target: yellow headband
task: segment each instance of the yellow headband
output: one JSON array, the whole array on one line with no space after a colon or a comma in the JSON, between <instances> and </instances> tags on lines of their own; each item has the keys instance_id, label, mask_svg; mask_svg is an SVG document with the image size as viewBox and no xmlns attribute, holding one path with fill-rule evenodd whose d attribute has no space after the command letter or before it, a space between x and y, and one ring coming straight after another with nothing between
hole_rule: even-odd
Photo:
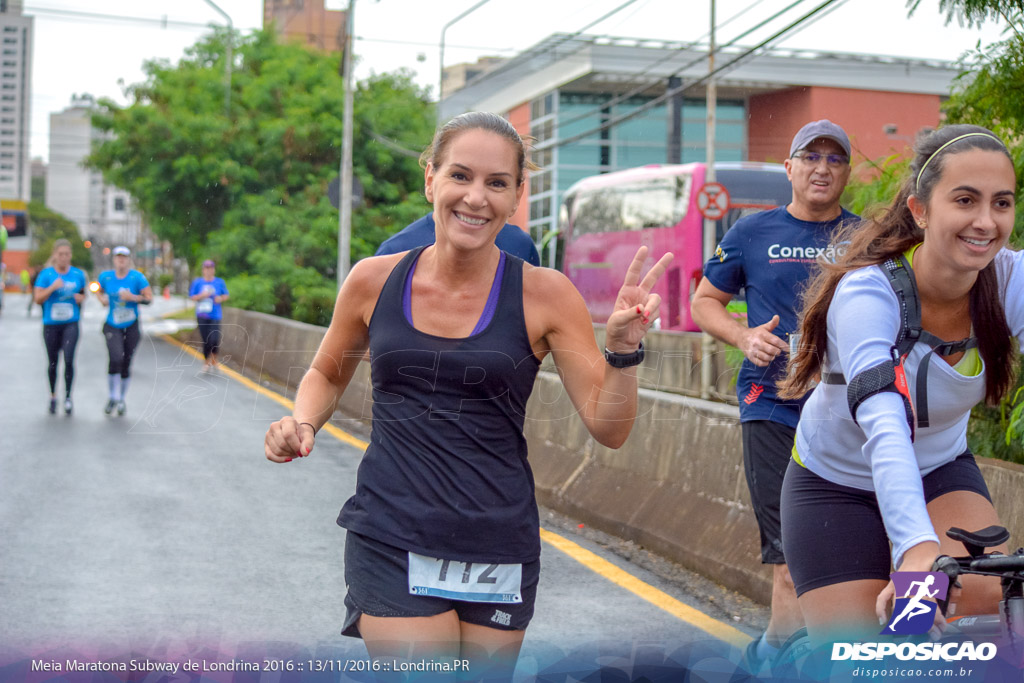
<instances>
[{"instance_id":1,"label":"yellow headband","mask_svg":"<svg viewBox=\"0 0 1024 683\"><path fill-rule=\"evenodd\" d=\"M981 136L991 138L1003 146L1003 142L998 138L991 134L979 132L972 132L953 138L942 145L934 152L933 152L922 166L917 176L915 190L920 190L920 179L926 167L934 157L945 148L955 142L968 137L975 136Z\"/></svg>"}]
</instances>

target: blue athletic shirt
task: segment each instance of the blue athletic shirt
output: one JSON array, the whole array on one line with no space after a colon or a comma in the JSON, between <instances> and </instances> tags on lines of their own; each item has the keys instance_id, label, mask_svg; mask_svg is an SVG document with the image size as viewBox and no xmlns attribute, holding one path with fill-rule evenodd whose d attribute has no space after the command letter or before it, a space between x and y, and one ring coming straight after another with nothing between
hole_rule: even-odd
<instances>
[{"instance_id":1,"label":"blue athletic shirt","mask_svg":"<svg viewBox=\"0 0 1024 683\"><path fill-rule=\"evenodd\" d=\"M126 289L135 294L139 294L150 285L144 274L136 270L130 270L124 278L117 278L115 270L109 270L101 273L98 278L98 282L101 288L109 298L109 309L106 323L115 328L128 328L138 320L138 302L120 301L117 293L122 289Z\"/></svg>"},{"instance_id":2,"label":"blue athletic shirt","mask_svg":"<svg viewBox=\"0 0 1024 683\"><path fill-rule=\"evenodd\" d=\"M767 323L776 314L780 316L780 323L772 332L788 344L797 328L800 292L809 279L818 256L833 260L837 249L829 243L830 235L842 224L860 219L844 208L839 217L828 222L809 222L794 218L784 206L742 218L730 228L704 267L704 276L719 290L735 295L745 288L749 327L755 327ZM736 381L741 421L767 420L796 428L803 400L783 401L777 397L776 383L785 376L788 354L782 352L768 367L758 367L745 358Z\"/></svg>"},{"instance_id":3,"label":"blue athletic shirt","mask_svg":"<svg viewBox=\"0 0 1024 683\"><path fill-rule=\"evenodd\" d=\"M78 268L72 266L66 274L59 274L54 267L49 267L40 272L37 278L35 287L46 289L59 278L64 281L64 286L60 289L53 291L43 303L43 325L50 325L77 322L80 318L80 305L75 301L74 293L84 293L87 281L85 273Z\"/></svg>"},{"instance_id":4,"label":"blue athletic shirt","mask_svg":"<svg viewBox=\"0 0 1024 683\"><path fill-rule=\"evenodd\" d=\"M398 253L434 243L436 238L434 216L430 213L415 221L382 243L374 255L382 255ZM534 266L540 266L540 257L535 245L529 235L519 227L506 223L497 235L495 243L498 248L507 253L517 257Z\"/></svg>"},{"instance_id":5,"label":"blue athletic shirt","mask_svg":"<svg viewBox=\"0 0 1024 683\"><path fill-rule=\"evenodd\" d=\"M190 297L205 291L210 291L214 295L196 302L196 313L198 318L212 320L222 320L222 308L220 303L214 301L213 297L229 293L223 278L216 277L211 280L206 280L201 276L192 281L189 292Z\"/></svg>"}]
</instances>

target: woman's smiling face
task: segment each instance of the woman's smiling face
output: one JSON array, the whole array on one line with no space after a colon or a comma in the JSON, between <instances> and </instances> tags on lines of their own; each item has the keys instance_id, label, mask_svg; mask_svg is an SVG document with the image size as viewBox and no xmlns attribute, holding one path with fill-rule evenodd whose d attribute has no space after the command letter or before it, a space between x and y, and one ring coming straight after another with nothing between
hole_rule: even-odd
<instances>
[{"instance_id":1,"label":"woman's smiling face","mask_svg":"<svg viewBox=\"0 0 1024 683\"><path fill-rule=\"evenodd\" d=\"M425 173L425 190L427 199L433 203L437 238L467 249L479 247L493 240L505 223L515 212L525 186L519 181L517 148L510 141L495 133L481 129L469 129L452 139L438 165L428 164Z\"/></svg>"},{"instance_id":2,"label":"woman's smiling face","mask_svg":"<svg viewBox=\"0 0 1024 683\"><path fill-rule=\"evenodd\" d=\"M946 262L953 271L981 271L1007 243L1014 224L1016 179L1013 165L1004 153L975 148L948 155L944 158L940 177L933 187L928 201L924 203L912 196L907 204L924 230L925 244L933 257Z\"/></svg>"}]
</instances>

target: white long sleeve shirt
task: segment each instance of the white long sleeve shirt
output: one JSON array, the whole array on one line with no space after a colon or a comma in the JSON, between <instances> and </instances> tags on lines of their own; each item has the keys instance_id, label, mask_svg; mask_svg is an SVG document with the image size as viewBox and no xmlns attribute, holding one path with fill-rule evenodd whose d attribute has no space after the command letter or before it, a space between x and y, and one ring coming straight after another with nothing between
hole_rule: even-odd
<instances>
[{"instance_id":1,"label":"white long sleeve shirt","mask_svg":"<svg viewBox=\"0 0 1024 683\"><path fill-rule=\"evenodd\" d=\"M920 364L930 347L919 343L910 351L904 366L914 405L917 373L926 370L930 427L918 428L912 444L902 398L894 392L881 392L861 402L855 424L848 409L846 385L818 384L804 407L796 433L796 449L801 463L816 474L832 482L876 493L885 527L891 541L894 567L898 567L906 550L924 541L938 541L926 510L921 477L956 458L967 450L966 429L971 408L984 398L986 371L968 377L935 355L924 369ZM880 266L872 266L847 273L838 284L827 318L827 348L823 371L843 374L849 380L861 372L891 358L891 351L899 330L899 302ZM1024 252L1002 251L995 257L1001 295L1012 335L1024 341Z\"/></svg>"}]
</instances>

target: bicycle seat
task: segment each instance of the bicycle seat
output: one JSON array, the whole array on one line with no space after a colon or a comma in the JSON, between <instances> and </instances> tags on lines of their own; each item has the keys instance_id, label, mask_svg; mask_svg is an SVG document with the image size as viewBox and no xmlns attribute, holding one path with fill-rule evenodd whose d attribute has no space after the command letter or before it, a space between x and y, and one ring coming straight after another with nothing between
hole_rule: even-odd
<instances>
[{"instance_id":1,"label":"bicycle seat","mask_svg":"<svg viewBox=\"0 0 1024 683\"><path fill-rule=\"evenodd\" d=\"M1009 540L1009 531L1001 526L993 525L972 533L956 527L951 527L945 534L950 538L963 543L971 557L978 557L984 553L985 549L1005 543Z\"/></svg>"}]
</instances>

